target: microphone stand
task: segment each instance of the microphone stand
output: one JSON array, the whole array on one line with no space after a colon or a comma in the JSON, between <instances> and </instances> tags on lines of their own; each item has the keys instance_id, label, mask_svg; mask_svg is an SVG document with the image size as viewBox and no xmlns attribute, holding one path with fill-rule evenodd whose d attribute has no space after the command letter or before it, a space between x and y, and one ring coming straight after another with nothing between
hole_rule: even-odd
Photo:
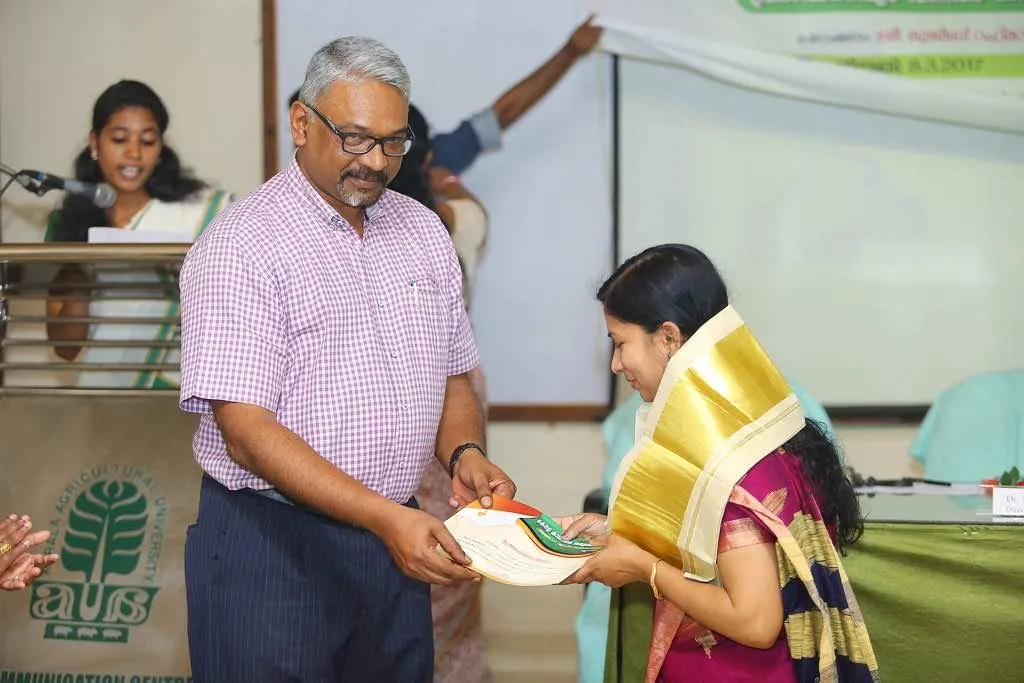
<instances>
[{"instance_id":1,"label":"microphone stand","mask_svg":"<svg viewBox=\"0 0 1024 683\"><path fill-rule=\"evenodd\" d=\"M9 180L0 188L0 197L4 193L13 182L17 179L18 173L1 162L0 163L0 173L2 173L9 176Z\"/></svg>"},{"instance_id":2,"label":"microphone stand","mask_svg":"<svg viewBox=\"0 0 1024 683\"><path fill-rule=\"evenodd\" d=\"M15 181L31 193L42 196L48 189L39 181L24 171L18 171L0 162L0 173L10 177L0 188L0 197ZM20 266L10 265L5 262L0 262L0 339L2 339L6 331L7 304L3 295L9 288L13 281L17 281L20 270ZM3 358L3 349L0 345L0 363ZM3 376L3 370L0 366L0 380ZM0 244L4 243L0 232Z\"/></svg>"},{"instance_id":3,"label":"microphone stand","mask_svg":"<svg viewBox=\"0 0 1024 683\"><path fill-rule=\"evenodd\" d=\"M9 180L0 187L0 196L2 196L11 185L16 181L27 190L37 195L41 196L45 191L42 184L24 171L18 171L0 162L0 173L9 176Z\"/></svg>"},{"instance_id":4,"label":"microphone stand","mask_svg":"<svg viewBox=\"0 0 1024 683\"><path fill-rule=\"evenodd\" d=\"M7 325L6 323L8 313L5 293L11 285L8 266L7 262L0 262L0 340L5 339ZM0 162L0 172L9 176L9 180L0 187L0 197L5 192L14 181L18 179L18 172ZM3 347L0 345L0 361L4 361ZM0 368L0 382L3 378L3 372ZM0 244L2 244L2 233L0 233Z\"/></svg>"}]
</instances>

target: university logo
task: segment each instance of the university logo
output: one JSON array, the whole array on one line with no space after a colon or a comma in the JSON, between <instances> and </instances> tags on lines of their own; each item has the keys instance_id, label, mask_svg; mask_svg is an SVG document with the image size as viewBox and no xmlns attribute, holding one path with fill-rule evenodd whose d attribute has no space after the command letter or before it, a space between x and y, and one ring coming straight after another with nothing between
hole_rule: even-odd
<instances>
[{"instance_id":1,"label":"university logo","mask_svg":"<svg viewBox=\"0 0 1024 683\"><path fill-rule=\"evenodd\" d=\"M150 475L143 468L113 464L95 467L81 473L67 485L55 508L55 518L50 522L51 538L45 552L58 552L61 558L58 565L66 579L39 581L34 584L29 608L31 617L45 622L44 639L128 643L131 629L146 622L158 589L156 584L158 563L167 517L166 500L158 492Z\"/></svg>"}]
</instances>

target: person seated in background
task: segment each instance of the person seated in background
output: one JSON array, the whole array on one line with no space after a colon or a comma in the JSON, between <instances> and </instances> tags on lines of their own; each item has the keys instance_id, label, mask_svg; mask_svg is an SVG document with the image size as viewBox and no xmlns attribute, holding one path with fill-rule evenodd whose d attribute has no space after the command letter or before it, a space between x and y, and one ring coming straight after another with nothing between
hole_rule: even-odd
<instances>
[{"instance_id":1,"label":"person seated in background","mask_svg":"<svg viewBox=\"0 0 1024 683\"><path fill-rule=\"evenodd\" d=\"M169 241L192 241L233 198L225 191L213 190L183 167L179 157L164 139L171 118L163 102L151 88L137 80L122 80L108 87L95 102L87 145L74 160L74 178L84 181L110 184L118 196L109 210L96 207L89 199L67 194L61 207L50 214L44 238L45 242L88 242L90 227L108 227L143 233L160 233ZM130 271L126 273L90 272L78 264L69 264L57 272L46 307L47 316L58 320L47 324L47 335L60 359L90 363L133 363L170 364L177 363L177 326L166 324L136 325L92 325L80 322L61 322L60 318L82 318L90 316L169 317L177 316L177 285L170 273ZM178 372L149 370L126 372L81 372L78 384L86 386L147 388L177 385ZM109 282L114 280L145 283L150 287L148 294L119 292L120 298L91 298L91 281ZM79 344L91 339L128 341L125 347L86 347ZM166 294L166 298L153 298L153 287ZM151 348L137 342L151 340L158 343Z\"/></svg>"},{"instance_id":2,"label":"person seated in background","mask_svg":"<svg viewBox=\"0 0 1024 683\"><path fill-rule=\"evenodd\" d=\"M26 515L20 516L12 514L0 520L0 589L11 591L24 589L40 576L44 570L59 559L57 554L30 553L30 549L49 539L51 533L47 530L30 533L32 528L31 519Z\"/></svg>"},{"instance_id":3,"label":"person seated in background","mask_svg":"<svg viewBox=\"0 0 1024 683\"><path fill-rule=\"evenodd\" d=\"M652 628L645 671L623 672L667 683L686 680L831 681L877 681L878 669L865 625L839 556L862 535L863 524L854 488L845 474L837 449L816 422L806 419L795 395L730 304L725 284L707 256L691 246L670 244L650 248L625 261L598 290L614 350L611 371L624 376L649 406L641 418L637 449L617 473L610 517L592 513L560 518L567 540L582 534L605 546L566 583L600 582L613 588L635 583L648 584L655 599L653 612L623 611L619 628Z\"/></svg>"},{"instance_id":4,"label":"person seated in background","mask_svg":"<svg viewBox=\"0 0 1024 683\"><path fill-rule=\"evenodd\" d=\"M991 478L999 479L1003 473L1013 469L1024 470L1024 431L1020 428L1024 421L1024 370L981 373L967 377L939 393L933 401L910 448L910 457L922 465L924 478L955 483L975 483Z\"/></svg>"}]
</instances>

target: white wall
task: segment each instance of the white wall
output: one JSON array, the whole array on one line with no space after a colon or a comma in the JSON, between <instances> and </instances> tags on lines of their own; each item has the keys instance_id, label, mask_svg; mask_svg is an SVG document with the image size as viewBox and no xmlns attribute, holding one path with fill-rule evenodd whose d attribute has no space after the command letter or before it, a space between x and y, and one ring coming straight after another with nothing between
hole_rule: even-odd
<instances>
[{"instance_id":1,"label":"white wall","mask_svg":"<svg viewBox=\"0 0 1024 683\"><path fill-rule=\"evenodd\" d=\"M123 78L139 79L155 89L171 113L168 140L185 162L207 181L237 193L249 192L262 180L262 137L260 51L260 4L258 0L176 0L169 2L130 0L8 0L0 3L0 160L11 167L43 170L61 175L70 174L73 159L86 143L93 102L105 87ZM3 241L41 241L46 212L62 198L54 191L41 200L14 186L4 196L2 205Z\"/></svg>"}]
</instances>

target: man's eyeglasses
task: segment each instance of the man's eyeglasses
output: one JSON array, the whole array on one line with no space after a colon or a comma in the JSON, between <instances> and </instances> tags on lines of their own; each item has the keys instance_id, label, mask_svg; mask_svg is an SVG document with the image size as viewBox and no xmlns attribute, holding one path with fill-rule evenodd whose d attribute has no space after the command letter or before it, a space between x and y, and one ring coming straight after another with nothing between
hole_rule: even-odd
<instances>
[{"instance_id":1,"label":"man's eyeglasses","mask_svg":"<svg viewBox=\"0 0 1024 683\"><path fill-rule=\"evenodd\" d=\"M379 145L386 156L399 157L406 155L409 151L415 138L411 129L407 129L405 135L383 138L379 138L359 133L351 133L342 131L329 119L314 106L305 102L301 103L310 110L323 122L325 126L341 140L343 149L346 153L360 155L370 152L374 146Z\"/></svg>"}]
</instances>

